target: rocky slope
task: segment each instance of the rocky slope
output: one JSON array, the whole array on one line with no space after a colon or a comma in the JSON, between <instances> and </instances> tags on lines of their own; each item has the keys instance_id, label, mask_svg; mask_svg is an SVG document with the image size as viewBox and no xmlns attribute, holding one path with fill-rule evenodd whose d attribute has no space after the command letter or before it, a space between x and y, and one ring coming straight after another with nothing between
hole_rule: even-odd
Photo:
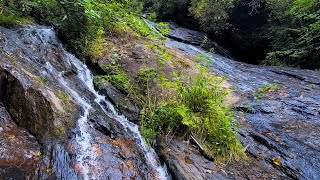
<instances>
[{"instance_id":1,"label":"rocky slope","mask_svg":"<svg viewBox=\"0 0 320 180\"><path fill-rule=\"evenodd\" d=\"M48 27L38 26L26 26L21 28L7 29L0 27L0 111L1 115L0 124L1 147L0 152L0 178L33 179L119 179L127 178L142 179L167 179L166 174L153 150L146 145L140 134L136 125L128 121L125 117L118 114L112 104L94 90L92 75L87 66L65 50L55 34L54 30Z\"/></svg>"},{"instance_id":2,"label":"rocky slope","mask_svg":"<svg viewBox=\"0 0 320 180\"><path fill-rule=\"evenodd\" d=\"M138 110L131 102L124 99L120 91L105 83L102 92L107 98L95 91L92 76L87 66L65 50L51 28L40 26L26 26L12 29L0 28L0 179L154 179L164 179L169 178L152 148L147 147L138 130L137 126L118 113L112 104L122 104L121 112L130 118L137 119ZM211 69L216 75L227 77L228 83L236 90L233 94L232 105L236 113L236 117L240 125L239 138L246 149L250 160L232 163L225 165L217 164L203 156L194 143L167 136L158 143L158 152L168 166L173 178L180 179L320 179L320 143L319 139L320 111L320 72L278 67L262 67L234 61L228 52L210 40L208 46L214 46L218 53L224 55L215 54L209 58L213 63ZM199 47L206 35L171 24L172 29L165 45L178 56L189 60L208 51ZM131 62L126 64L130 68L136 61L152 57L143 53L144 49L137 45Z\"/></svg>"},{"instance_id":3,"label":"rocky slope","mask_svg":"<svg viewBox=\"0 0 320 180\"><path fill-rule=\"evenodd\" d=\"M233 94L233 99L238 99L238 102L233 104L236 113L236 117L241 126L239 130L239 138L246 149L251 161L244 163L236 163L225 166L217 167L211 162L200 156L198 152L188 144L174 140L163 146L162 147L166 161L173 170L175 175L180 179L196 179L196 177L204 179L220 179L215 175L222 175L221 179L319 179L320 177L320 150L319 131L320 119L320 72L280 67L264 67L237 62L231 59L222 56L218 54L214 54L210 59L213 63L210 68L214 73L227 78L232 87L236 90ZM198 46L193 45L201 39L193 39L189 42L190 37L195 38L199 37L199 33L194 34L190 31L179 28L185 33L171 33L175 40L168 39L166 43L168 47L182 54L187 58L192 58L207 52ZM194 177L190 172L195 172L203 175ZM184 162L184 165L176 165L182 162ZM268 88L276 85L276 88Z\"/></svg>"}]
</instances>

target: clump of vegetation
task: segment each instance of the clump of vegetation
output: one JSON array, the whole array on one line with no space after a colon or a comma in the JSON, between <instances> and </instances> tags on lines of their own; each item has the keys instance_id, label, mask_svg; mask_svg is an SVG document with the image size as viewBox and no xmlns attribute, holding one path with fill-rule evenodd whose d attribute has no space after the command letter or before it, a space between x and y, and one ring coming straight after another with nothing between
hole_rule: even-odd
<instances>
[{"instance_id":1,"label":"clump of vegetation","mask_svg":"<svg viewBox=\"0 0 320 180\"><path fill-rule=\"evenodd\" d=\"M27 24L28 24L33 21L30 19L20 17L13 14L5 13L0 15L0 24L5 27L11 27L16 25Z\"/></svg>"},{"instance_id":2,"label":"clump of vegetation","mask_svg":"<svg viewBox=\"0 0 320 180\"><path fill-rule=\"evenodd\" d=\"M143 84L147 85L148 83L149 82L154 79L157 75L157 73L154 68L143 68L139 69L138 75L139 81Z\"/></svg>"},{"instance_id":3,"label":"clump of vegetation","mask_svg":"<svg viewBox=\"0 0 320 180\"><path fill-rule=\"evenodd\" d=\"M127 75L119 65L102 65L103 69L107 72L109 72L109 75L98 76L95 78L99 78L111 83L111 84L115 86L122 91L127 92L125 93L129 94L133 93L133 86Z\"/></svg>"},{"instance_id":4,"label":"clump of vegetation","mask_svg":"<svg viewBox=\"0 0 320 180\"><path fill-rule=\"evenodd\" d=\"M193 59L195 60L195 61L202 64L203 66L208 67L214 63L213 60L212 56L213 54L213 50L210 51L212 52L206 53L201 54Z\"/></svg>"},{"instance_id":5,"label":"clump of vegetation","mask_svg":"<svg viewBox=\"0 0 320 180\"><path fill-rule=\"evenodd\" d=\"M258 101L260 102L262 97L266 96L269 93L279 90L279 84L276 83L272 84L268 84L260 88L259 87L256 93Z\"/></svg>"},{"instance_id":6,"label":"clump of vegetation","mask_svg":"<svg viewBox=\"0 0 320 180\"><path fill-rule=\"evenodd\" d=\"M71 98L68 93L62 91L58 91L58 96L59 98L63 103L67 103Z\"/></svg>"},{"instance_id":7,"label":"clump of vegetation","mask_svg":"<svg viewBox=\"0 0 320 180\"><path fill-rule=\"evenodd\" d=\"M23 9L21 9L22 4L19 3L17 4L12 1L1 1L0 4L0 25L8 28L16 25L25 24L32 22L32 18L22 17L22 11L18 11Z\"/></svg>"},{"instance_id":8,"label":"clump of vegetation","mask_svg":"<svg viewBox=\"0 0 320 180\"><path fill-rule=\"evenodd\" d=\"M206 154L214 158L219 161L234 160L239 160L245 156L243 149L236 136L236 124L233 120L233 115L231 110L225 105L225 98L229 95L228 91L221 88L222 79L210 75L202 66L198 75L192 78L187 78L174 73L174 77L175 81L170 81L163 76L159 78L161 83L158 85L162 87L162 93L163 97L148 104L144 109L142 115L142 133L147 138L149 143L160 134L171 134L176 133L189 136L195 139L198 144Z\"/></svg>"},{"instance_id":9,"label":"clump of vegetation","mask_svg":"<svg viewBox=\"0 0 320 180\"><path fill-rule=\"evenodd\" d=\"M157 27L160 33L160 34L164 35L168 35L170 30L170 29L167 23L159 22L158 24L157 22Z\"/></svg>"}]
</instances>

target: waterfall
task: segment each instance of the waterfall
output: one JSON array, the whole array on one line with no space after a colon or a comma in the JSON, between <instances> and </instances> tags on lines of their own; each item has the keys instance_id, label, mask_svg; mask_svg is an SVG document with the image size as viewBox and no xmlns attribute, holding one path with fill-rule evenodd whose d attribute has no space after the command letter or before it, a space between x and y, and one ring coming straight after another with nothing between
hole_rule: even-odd
<instances>
[{"instance_id":1,"label":"waterfall","mask_svg":"<svg viewBox=\"0 0 320 180\"><path fill-rule=\"evenodd\" d=\"M149 166L156 172L159 179L169 179L168 174L165 167L161 166L161 164L155 152L152 148L148 147L139 130L139 126L131 122L124 116L119 114L116 109L110 101L106 100L106 98L98 93L94 88L93 80L93 76L91 72L88 67L73 55L67 52L65 52L70 62L76 67L77 71L77 76L81 81L87 90L89 90L95 97L95 103L99 104L99 105L106 115L114 119L123 126L126 131L130 133L133 137L137 138L139 142L143 152L145 158ZM90 141L92 140L91 134L89 132L90 126L88 122L88 117L93 108L89 101L82 97L77 90L73 89L69 82L63 76L64 72L60 72L51 65L50 62L46 62L46 68L49 73L58 80L59 83L71 96L82 108L83 114L78 120L77 124L79 129L81 133L77 134L76 141L80 147L82 153L77 155L77 161L80 165L83 171L82 172L84 177L83 178L87 180L92 179L97 179L97 177L92 177L89 171L89 167L95 167L95 163L96 155L92 150Z\"/></svg>"}]
</instances>

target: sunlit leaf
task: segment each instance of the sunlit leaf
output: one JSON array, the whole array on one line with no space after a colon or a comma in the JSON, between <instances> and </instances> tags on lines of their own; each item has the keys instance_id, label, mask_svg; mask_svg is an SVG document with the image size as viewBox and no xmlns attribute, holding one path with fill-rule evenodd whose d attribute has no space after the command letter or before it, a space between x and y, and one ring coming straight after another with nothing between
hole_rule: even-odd
<instances>
[{"instance_id":1,"label":"sunlit leaf","mask_svg":"<svg viewBox=\"0 0 320 180\"><path fill-rule=\"evenodd\" d=\"M282 165L281 164L281 159L282 158L278 157L273 159L273 163L278 166Z\"/></svg>"},{"instance_id":2,"label":"sunlit leaf","mask_svg":"<svg viewBox=\"0 0 320 180\"><path fill-rule=\"evenodd\" d=\"M15 139L17 137L15 135L12 135L8 136L8 139Z\"/></svg>"},{"instance_id":3,"label":"sunlit leaf","mask_svg":"<svg viewBox=\"0 0 320 180\"><path fill-rule=\"evenodd\" d=\"M46 173L49 173L53 170L51 168L46 168Z\"/></svg>"},{"instance_id":4,"label":"sunlit leaf","mask_svg":"<svg viewBox=\"0 0 320 180\"><path fill-rule=\"evenodd\" d=\"M269 131L265 131L263 132L262 133L262 134L266 135L270 135L273 134Z\"/></svg>"}]
</instances>

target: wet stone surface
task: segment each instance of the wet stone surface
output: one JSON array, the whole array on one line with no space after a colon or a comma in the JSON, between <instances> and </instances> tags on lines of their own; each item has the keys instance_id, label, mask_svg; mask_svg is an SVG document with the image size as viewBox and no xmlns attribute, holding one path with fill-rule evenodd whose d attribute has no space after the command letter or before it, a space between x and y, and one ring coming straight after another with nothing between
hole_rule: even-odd
<instances>
[{"instance_id":1,"label":"wet stone surface","mask_svg":"<svg viewBox=\"0 0 320 180\"><path fill-rule=\"evenodd\" d=\"M16 131L7 131L6 126L2 127L0 134L4 137L1 142L5 148L1 155L15 164L5 172L1 172L5 178L10 177L11 172L17 172L15 178L26 179L27 174L38 167L36 163L32 154L40 149L40 145L24 132L30 131L41 144L41 156L43 160L35 176L30 177L30 179L123 179L154 179L165 178L165 171L153 149L147 147L140 134L138 127L123 116L119 114L110 101L95 91L91 72L86 65L74 56L66 51L56 35L54 30L49 27L33 25L29 25L14 29L8 29L0 27L0 99L8 112L12 116L12 120L20 126ZM15 146L21 146L21 150L10 149ZM11 144L11 142L22 143L17 145ZM0 168L4 163L0 159ZM29 157L28 161L24 162Z\"/></svg>"},{"instance_id":2,"label":"wet stone surface","mask_svg":"<svg viewBox=\"0 0 320 180\"><path fill-rule=\"evenodd\" d=\"M0 102L0 179L15 179L17 180L32 179L37 171L39 166L41 162L41 157L38 156L38 152L40 151L40 146L34 137L27 132L27 131L20 128L14 123L8 113Z\"/></svg>"},{"instance_id":3,"label":"wet stone surface","mask_svg":"<svg viewBox=\"0 0 320 180\"><path fill-rule=\"evenodd\" d=\"M237 91L232 95L240 100L232 106L236 112L236 117L241 126L239 133L239 138L246 150L251 160L249 164L241 163L235 163L223 168L227 175L226 179L320 179L320 84L320 72L314 71L282 67L265 67L247 64L235 61L217 54L212 55L212 63L210 70L218 76L226 77L228 82ZM168 39L167 44L168 47L186 56L186 58L192 58L207 52L201 48L193 45L193 41L186 43ZM264 88L273 84L277 84L278 88L274 89L268 89L263 92L258 88ZM172 162L172 157L166 160Z\"/></svg>"}]
</instances>

